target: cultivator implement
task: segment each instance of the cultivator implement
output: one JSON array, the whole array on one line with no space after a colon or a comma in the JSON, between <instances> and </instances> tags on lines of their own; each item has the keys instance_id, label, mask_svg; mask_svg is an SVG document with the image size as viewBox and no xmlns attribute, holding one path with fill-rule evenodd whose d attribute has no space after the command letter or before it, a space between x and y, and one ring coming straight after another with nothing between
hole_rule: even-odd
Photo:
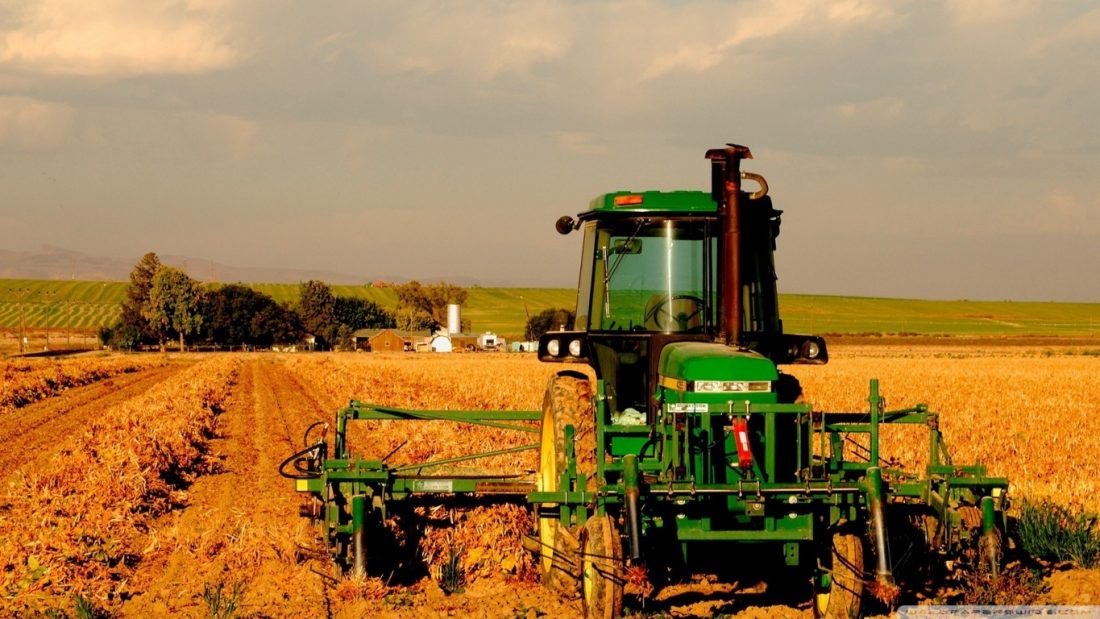
<instances>
[{"instance_id":1,"label":"cultivator implement","mask_svg":"<svg viewBox=\"0 0 1100 619\"><path fill-rule=\"evenodd\" d=\"M654 561L689 566L704 544L728 542L775 545L787 566L812 568L819 591L831 592L834 578L859 581L844 590L859 590L872 579L879 588L893 584L889 523L908 521L917 524L927 549L998 572L1008 480L987 475L984 466L953 464L938 425L938 415L923 406L885 411L876 381L871 381L868 412L818 412L807 404L746 403L739 407L723 404L717 411L696 403L667 402L658 427L587 423L598 447L587 472L577 456L577 427L560 424L561 408L550 404L545 411L413 411L353 402L337 413L334 440L307 438L307 447L283 464L284 472L297 478L296 489L305 495L301 514L317 521L335 560L354 572L365 573L370 550L386 532L381 525L394 503L437 504L523 500L530 504L539 523L527 547L539 554L545 579L562 589L583 586L585 557L602 558L607 565L589 569L589 577L610 590L622 587L626 565ZM399 422L449 421L544 436L542 442L396 466L386 464L387 457L369 458L352 455L346 434L351 423L369 420ZM889 425L926 430L927 462L922 471L913 472L880 456L879 435ZM540 449L540 471L501 475L440 471L488 458ZM710 435L728 439L708 453L693 448ZM568 375L553 378L550 389L558 388L579 378ZM784 439L793 439L793 449L783 454ZM863 562L865 545L875 562ZM562 427L561 440L551 430ZM667 438L654 445L653 435Z\"/></svg>"},{"instance_id":2,"label":"cultivator implement","mask_svg":"<svg viewBox=\"0 0 1100 619\"><path fill-rule=\"evenodd\" d=\"M535 528L528 540L546 585L583 598L587 614L611 618L621 613L626 573L690 573L706 563L772 564L807 575L819 614L832 617L858 617L866 583L881 600L893 599L896 567L908 561L916 548L998 575L1009 483L976 464L955 464L940 432L938 415L923 405L888 411L875 379L870 382L865 412L821 412L800 401L801 387L778 364L824 364L829 358L823 338L784 333L778 311L773 252L782 213L773 208L762 176L739 171L749 149L732 145L706 152L712 166L712 192L619 192L598 197L578 219L562 217L556 227L563 235L584 228L576 331L553 331L539 339L539 360L588 364L596 379L567 369L550 378L541 411L414 411L354 402L337 413L333 443L306 435L305 448L282 464L307 499L301 512L321 523L325 541L338 562L361 574L369 567L369 549L385 534L386 514L398 504L518 501L531 506ZM360 422L464 423L534 435L530 444L400 465L388 464L394 452L373 459L354 455L348 444L349 425ZM907 467L881 450L883 431L909 427L905 440L925 445L923 463ZM537 449L538 468L494 475L470 467L473 462ZM741 191L741 179L753 179L761 188L752 193ZM723 544L739 549L734 553L715 551ZM382 451L364 444L364 454Z\"/></svg>"}]
</instances>

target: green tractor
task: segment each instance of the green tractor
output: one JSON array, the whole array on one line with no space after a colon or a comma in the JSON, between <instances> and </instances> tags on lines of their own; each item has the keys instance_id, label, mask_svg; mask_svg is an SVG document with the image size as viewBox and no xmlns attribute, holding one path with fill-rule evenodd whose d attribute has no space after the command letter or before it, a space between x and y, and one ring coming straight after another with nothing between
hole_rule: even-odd
<instances>
[{"instance_id":1,"label":"green tractor","mask_svg":"<svg viewBox=\"0 0 1100 619\"><path fill-rule=\"evenodd\" d=\"M335 446L313 441L283 464L308 498L302 513L321 521L333 555L354 570L365 570L371 534L392 502L425 497L441 502L477 496L484 500L525 498L534 512L537 529L529 540L547 585L582 598L587 616L616 617L622 612L625 583L639 566L690 569L717 560L774 565L810 576L816 614L829 617L859 617L865 588L888 600L895 589L890 530L896 522L916 532L923 549L998 574L1007 503L1007 479L987 476L984 466L953 464L938 426L938 416L923 405L890 411L871 379L866 412L821 412L802 402L798 380L777 370L780 364L823 364L829 359L824 339L782 332L773 256L782 212L773 207L764 177L740 170L751 154L746 147L731 145L705 153L711 164L711 191L617 192L597 197L579 217L561 217L556 226L559 233L584 232L575 330L551 332L539 339L540 361L590 364L597 380L567 369L550 379L541 411L412 411L354 402L337 413ZM398 467L353 457L347 447L347 424L358 419L446 419L538 433L530 446ZM427 475L424 470L522 449L538 449L540 465L533 481L515 476ZM928 460L921 471L907 471L878 452L882 424L920 425L927 431ZM757 187L751 193L741 187L747 178ZM513 423L538 419L539 428Z\"/></svg>"}]
</instances>

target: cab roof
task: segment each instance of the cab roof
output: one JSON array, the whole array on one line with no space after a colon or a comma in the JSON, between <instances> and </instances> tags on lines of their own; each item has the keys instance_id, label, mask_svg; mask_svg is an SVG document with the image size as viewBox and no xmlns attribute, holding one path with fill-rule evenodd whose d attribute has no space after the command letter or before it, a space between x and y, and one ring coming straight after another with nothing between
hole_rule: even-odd
<instances>
[{"instance_id":1,"label":"cab roof","mask_svg":"<svg viewBox=\"0 0 1100 619\"><path fill-rule=\"evenodd\" d=\"M712 214L717 212L717 207L709 192L697 191L673 191L669 192L653 191L632 192L628 191L619 191L598 196L590 202L588 211L580 215L581 219L586 219L604 214L641 213L658 213Z\"/></svg>"}]
</instances>

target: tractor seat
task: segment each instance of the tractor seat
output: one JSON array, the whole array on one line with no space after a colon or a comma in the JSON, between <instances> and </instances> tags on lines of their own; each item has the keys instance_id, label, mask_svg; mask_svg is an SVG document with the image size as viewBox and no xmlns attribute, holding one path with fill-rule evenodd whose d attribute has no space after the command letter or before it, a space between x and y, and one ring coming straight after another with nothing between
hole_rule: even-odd
<instances>
[{"instance_id":1,"label":"tractor seat","mask_svg":"<svg viewBox=\"0 0 1100 619\"><path fill-rule=\"evenodd\" d=\"M644 311L644 325L646 330L666 332L683 332L695 330L702 328L704 303L701 299L695 296L686 294L675 294L670 296L666 294L653 295L646 303Z\"/></svg>"}]
</instances>

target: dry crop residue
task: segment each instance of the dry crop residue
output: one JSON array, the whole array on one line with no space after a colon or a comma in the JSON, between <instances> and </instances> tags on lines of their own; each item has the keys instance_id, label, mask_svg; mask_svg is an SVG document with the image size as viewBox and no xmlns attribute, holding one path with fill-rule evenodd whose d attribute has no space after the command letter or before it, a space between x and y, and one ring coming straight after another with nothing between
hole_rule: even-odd
<instances>
[{"instance_id":1,"label":"dry crop residue","mask_svg":"<svg viewBox=\"0 0 1100 619\"><path fill-rule=\"evenodd\" d=\"M793 366L787 369L801 380L806 400L819 410L867 410L868 379L878 378L889 409L909 407L923 402L940 415L940 426L955 463L983 462L991 475L1010 477L1010 497L1050 498L1062 504L1074 503L1100 513L1100 416L1100 358L1092 356L1044 356L1021 351L996 351L996 356L914 352L901 349L886 357L881 347L845 351L823 366ZM881 453L911 466L927 462L927 428L891 428L883 434Z\"/></svg>"},{"instance_id":2,"label":"dry crop residue","mask_svg":"<svg viewBox=\"0 0 1100 619\"><path fill-rule=\"evenodd\" d=\"M541 589L519 540L531 524L523 505L483 506L467 510L432 510L416 534L425 572L439 577L439 565L451 549L460 550L464 592L446 596L432 577L404 583L380 573L360 581L340 575L318 544L318 530L297 515L298 498L292 481L277 476L277 463L301 447L302 432L313 421L332 421L335 410L351 399L398 407L436 409L538 410L548 377L563 366L539 363L528 355L289 355L255 354L210 356L192 366L165 372L162 381L141 394L116 377L117 396L106 385L86 387L87 402L74 400L79 389L54 399L94 413L70 418L89 424L83 433L70 421L45 461L18 472L0 500L0 615L58 608L70 613L76 593L89 598L97 607L122 616L210 616L210 593L219 590L238 604L238 615L313 617L579 616L579 604ZM992 474L1011 477L1013 497L1038 496L1100 508L1095 502L1100 423L1093 413L1100 400L1100 360L1083 356L1040 356L998 349L997 356L855 348L834 350L829 366L787 368L802 380L808 401L825 410L865 410L867 378L879 377L892 409L924 401L943 415L943 429L957 461L984 460ZM394 464L530 443L532 436L447 422L360 422L349 439L356 454L379 457L404 444L388 462ZM700 580L654 594L644 608L675 616L705 616L717 609L735 616L811 616L806 606L775 605L769 592ZM1082 600L1080 593L1098 589L1095 571L1073 570L1052 577L1049 600ZM534 451L498 457L480 465L499 472L534 471L537 459ZM925 444L886 434L883 454L919 463ZM15 431L7 439L12 452L42 442ZM14 412L33 415L47 401Z\"/></svg>"},{"instance_id":3,"label":"dry crop residue","mask_svg":"<svg viewBox=\"0 0 1100 619\"><path fill-rule=\"evenodd\" d=\"M68 389L62 393L0 416L0 445L19 445L19 449L7 449L0 451L0 479L11 479L19 475L45 469L63 441L58 438L79 434L86 425L105 414L113 407L142 393L179 372L193 362L179 361L170 364L153 366L141 371L119 374L85 385Z\"/></svg>"},{"instance_id":4,"label":"dry crop residue","mask_svg":"<svg viewBox=\"0 0 1100 619\"><path fill-rule=\"evenodd\" d=\"M162 356L124 356L60 359L23 359L15 361L0 361L0 415L34 402L55 396L63 391L119 375L138 371L165 364L167 360Z\"/></svg>"},{"instance_id":5,"label":"dry crop residue","mask_svg":"<svg viewBox=\"0 0 1100 619\"><path fill-rule=\"evenodd\" d=\"M70 437L57 437L61 447L43 470L22 474L0 493L4 518L0 523L0 615L28 615L65 607L78 594L98 606L109 608L131 593L127 580L147 545L151 517L183 505L187 483L209 468L203 448L215 424L215 416L237 372L238 360L230 356L202 361L147 391L108 409L82 432Z\"/></svg>"}]
</instances>

